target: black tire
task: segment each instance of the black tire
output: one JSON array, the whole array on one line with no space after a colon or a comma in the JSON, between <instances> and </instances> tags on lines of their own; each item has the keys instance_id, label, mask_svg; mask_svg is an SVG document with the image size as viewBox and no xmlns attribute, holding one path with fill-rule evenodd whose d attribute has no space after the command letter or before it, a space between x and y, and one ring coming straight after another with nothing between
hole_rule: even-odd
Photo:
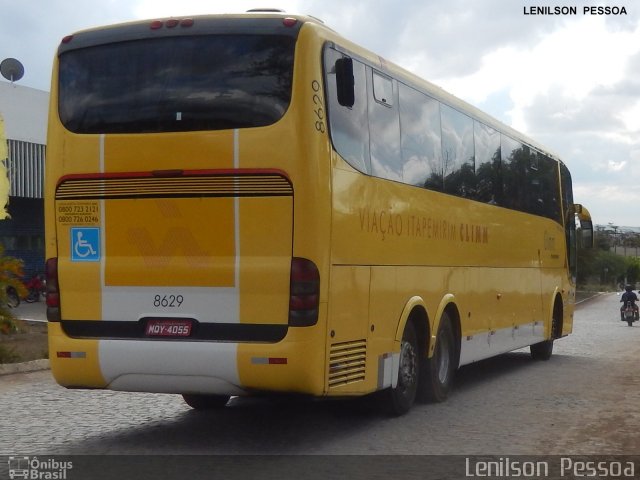
<instances>
[{"instance_id":1,"label":"black tire","mask_svg":"<svg viewBox=\"0 0 640 480\"><path fill-rule=\"evenodd\" d=\"M633 320L629 319L631 320L627 320L628 325L629 327L633 326Z\"/></svg>"},{"instance_id":2,"label":"black tire","mask_svg":"<svg viewBox=\"0 0 640 480\"><path fill-rule=\"evenodd\" d=\"M535 360L547 361L551 358L553 351L554 338L560 338L562 331L562 308L558 298L554 306L551 327L551 338L549 339L530 346L531 357Z\"/></svg>"},{"instance_id":3,"label":"black tire","mask_svg":"<svg viewBox=\"0 0 640 480\"><path fill-rule=\"evenodd\" d=\"M419 358L419 351L416 333L413 324L409 321L406 326L403 335L400 354L397 384L395 388L391 387L382 392L381 398L383 403L383 407L390 416L399 416L408 412L415 401L418 384L420 363Z\"/></svg>"},{"instance_id":4,"label":"black tire","mask_svg":"<svg viewBox=\"0 0 640 480\"><path fill-rule=\"evenodd\" d=\"M19 306L20 304L20 299L15 288L11 287L7 287L6 291L7 303L8 307L11 308L15 308Z\"/></svg>"},{"instance_id":5,"label":"black tire","mask_svg":"<svg viewBox=\"0 0 640 480\"><path fill-rule=\"evenodd\" d=\"M184 401L192 408L198 410L209 410L222 408L227 404L231 396L221 395L186 394L182 394Z\"/></svg>"},{"instance_id":6,"label":"black tire","mask_svg":"<svg viewBox=\"0 0 640 480\"><path fill-rule=\"evenodd\" d=\"M554 341L551 339L530 346L530 350L531 356L534 360L539 360L546 361L550 359L552 355L553 351L553 345Z\"/></svg>"},{"instance_id":7,"label":"black tire","mask_svg":"<svg viewBox=\"0 0 640 480\"><path fill-rule=\"evenodd\" d=\"M455 345L455 338L449 316L445 313L442 317L436 338L436 342L434 354L431 358L427 358L426 353L423 357L420 379L418 390L418 399L422 402L442 402L446 400L452 387L456 369L457 369L457 349Z\"/></svg>"},{"instance_id":8,"label":"black tire","mask_svg":"<svg viewBox=\"0 0 640 480\"><path fill-rule=\"evenodd\" d=\"M25 300L28 303L32 303L36 302L39 298L39 292L34 290L30 290Z\"/></svg>"}]
</instances>

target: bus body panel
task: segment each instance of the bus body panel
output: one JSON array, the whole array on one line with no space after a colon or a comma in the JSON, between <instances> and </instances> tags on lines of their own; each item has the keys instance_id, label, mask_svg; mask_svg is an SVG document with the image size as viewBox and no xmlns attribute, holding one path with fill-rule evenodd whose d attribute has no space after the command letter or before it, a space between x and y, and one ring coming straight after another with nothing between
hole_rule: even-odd
<instances>
[{"instance_id":1,"label":"bus body panel","mask_svg":"<svg viewBox=\"0 0 640 480\"><path fill-rule=\"evenodd\" d=\"M355 321L347 323L330 318L344 327L335 330L339 341L366 337L344 331L349 328L367 332L369 345L378 345L378 350L369 349L373 358L396 351L399 347L391 342L405 304L413 294L424 299L432 335L437 329L439 303L446 296L453 293L461 321L461 365L536 343L549 338L553 305L548 305L556 291L565 290L559 281L564 270L563 229L549 220L464 200L448 195L431 192L365 176L335 157L333 175L333 206L332 249L334 269L355 269L348 264L359 264L371 279L365 290L358 281L341 287L340 296L350 299L354 307L363 302L353 301L365 294L371 299L368 309L356 307ZM368 322L360 318L368 310ZM565 331L570 331L571 323L565 322Z\"/></svg>"},{"instance_id":2,"label":"bus body panel","mask_svg":"<svg viewBox=\"0 0 640 480\"><path fill-rule=\"evenodd\" d=\"M64 333L59 322L48 322L48 338L49 360L52 373L55 379L60 385L68 387L97 388L104 388L108 385L102 373L99 355L99 341L94 339L80 339L72 338Z\"/></svg>"},{"instance_id":3,"label":"bus body panel","mask_svg":"<svg viewBox=\"0 0 640 480\"><path fill-rule=\"evenodd\" d=\"M62 319L65 326L74 321L140 322L147 318L189 318L201 323L236 323L249 325L286 326L288 320L290 267L292 255L313 259L320 269L322 284L317 326L300 329L291 328L279 342L200 342L133 339L82 339L65 334L61 324L52 324L51 351L82 351L77 357L52 360L54 375L62 385L163 392L236 394L263 390L323 394L325 390L325 341L326 305L328 278L324 271L328 257L323 248L328 238L328 197L321 193L329 184L329 164L320 160L328 157L328 144L323 107L319 52L316 62L296 61L295 81L290 111L276 124L263 128L208 132L184 132L143 135L76 135L63 129L52 105L51 118L57 133L51 144L65 162L48 165L49 178L74 179L75 198L48 202L49 221L58 219L56 227L50 229L48 257L58 256ZM216 192L209 197L188 194L191 190L165 187L160 183L193 175L228 175L237 181L237 174L256 175L240 192ZM100 262L72 262L74 237L71 228L100 228ZM99 218L83 224L60 221L60 210L97 205ZM82 186L82 175L88 183L113 178L115 192L126 191L120 198L96 198L105 185ZM307 50L321 50L321 39L303 28L298 41ZM281 178L276 185L265 187L264 173ZM133 189L126 186L132 177L148 182ZM180 308L162 304L180 295ZM194 383L178 379L192 368ZM307 187L294 194L293 184L304 182ZM296 233L294 246L294 222L307 226ZM311 152L300 157L301 147ZM165 194L154 195L159 187Z\"/></svg>"}]
</instances>

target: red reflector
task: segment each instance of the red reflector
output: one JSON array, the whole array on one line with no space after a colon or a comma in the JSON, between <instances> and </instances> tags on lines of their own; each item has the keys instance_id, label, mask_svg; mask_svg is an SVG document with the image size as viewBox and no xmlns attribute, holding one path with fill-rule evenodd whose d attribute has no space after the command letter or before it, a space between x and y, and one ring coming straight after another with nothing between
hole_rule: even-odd
<instances>
[{"instance_id":1,"label":"red reflector","mask_svg":"<svg viewBox=\"0 0 640 480\"><path fill-rule=\"evenodd\" d=\"M67 35L62 39L62 43L66 44L70 42L73 39L73 35Z\"/></svg>"},{"instance_id":2,"label":"red reflector","mask_svg":"<svg viewBox=\"0 0 640 480\"><path fill-rule=\"evenodd\" d=\"M77 352L65 351L57 351L56 354L57 358L86 358L86 352L81 352L75 351Z\"/></svg>"},{"instance_id":3,"label":"red reflector","mask_svg":"<svg viewBox=\"0 0 640 480\"><path fill-rule=\"evenodd\" d=\"M181 26L184 27L190 27L194 25L194 20L190 18L186 18L188 19L183 19L180 23Z\"/></svg>"},{"instance_id":4,"label":"red reflector","mask_svg":"<svg viewBox=\"0 0 640 480\"><path fill-rule=\"evenodd\" d=\"M287 364L287 358L269 358L269 364L278 364L282 365L283 364Z\"/></svg>"},{"instance_id":5,"label":"red reflector","mask_svg":"<svg viewBox=\"0 0 640 480\"><path fill-rule=\"evenodd\" d=\"M163 24L163 22L158 20L156 20L150 23L150 29L154 30L162 28Z\"/></svg>"},{"instance_id":6,"label":"red reflector","mask_svg":"<svg viewBox=\"0 0 640 480\"><path fill-rule=\"evenodd\" d=\"M166 21L166 27L169 28L173 28L179 25L180 23L180 21L176 19L171 19Z\"/></svg>"},{"instance_id":7,"label":"red reflector","mask_svg":"<svg viewBox=\"0 0 640 480\"><path fill-rule=\"evenodd\" d=\"M292 27L297 24L297 20L296 18L288 17L283 19L283 25L287 27Z\"/></svg>"}]
</instances>

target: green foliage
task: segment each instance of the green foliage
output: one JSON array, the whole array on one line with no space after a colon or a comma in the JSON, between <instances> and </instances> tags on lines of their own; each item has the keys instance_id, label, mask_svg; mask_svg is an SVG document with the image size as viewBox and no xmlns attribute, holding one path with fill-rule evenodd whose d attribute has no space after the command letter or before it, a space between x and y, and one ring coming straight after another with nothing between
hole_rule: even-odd
<instances>
[{"instance_id":1,"label":"green foliage","mask_svg":"<svg viewBox=\"0 0 640 480\"><path fill-rule=\"evenodd\" d=\"M612 241L610 236L605 234L605 232L599 231L597 229L594 233L594 249L599 250L610 251L611 249Z\"/></svg>"},{"instance_id":2,"label":"green foliage","mask_svg":"<svg viewBox=\"0 0 640 480\"><path fill-rule=\"evenodd\" d=\"M4 345L0 344L0 364L11 363L17 362L21 358L15 352L13 348L9 348Z\"/></svg>"},{"instance_id":3,"label":"green foliage","mask_svg":"<svg viewBox=\"0 0 640 480\"><path fill-rule=\"evenodd\" d=\"M593 284L612 289L616 289L621 284L625 282L633 285L640 281L640 259L632 257L625 257L617 254L611 251L596 249L580 249L578 253L578 285L583 286L587 284Z\"/></svg>"},{"instance_id":4,"label":"green foliage","mask_svg":"<svg viewBox=\"0 0 640 480\"><path fill-rule=\"evenodd\" d=\"M23 275L23 261L18 259L4 255L4 248L0 245L0 334L16 333L18 329L15 317L7 306L7 287L13 287L21 298L27 295L27 291L21 279Z\"/></svg>"},{"instance_id":5,"label":"green foliage","mask_svg":"<svg viewBox=\"0 0 640 480\"><path fill-rule=\"evenodd\" d=\"M626 257L627 268L626 275L627 279L627 283L634 285L640 281L640 259L636 257Z\"/></svg>"}]
</instances>

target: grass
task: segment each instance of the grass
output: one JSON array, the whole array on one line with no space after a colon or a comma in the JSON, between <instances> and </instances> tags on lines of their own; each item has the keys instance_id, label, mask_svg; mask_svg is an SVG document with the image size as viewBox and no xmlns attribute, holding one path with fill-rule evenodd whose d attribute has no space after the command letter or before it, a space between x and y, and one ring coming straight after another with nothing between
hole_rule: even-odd
<instances>
[{"instance_id":1,"label":"grass","mask_svg":"<svg viewBox=\"0 0 640 480\"><path fill-rule=\"evenodd\" d=\"M26 322L18 319L15 323L16 328L11 333L0 333L0 364L7 363L16 363L48 358L47 323Z\"/></svg>"}]
</instances>

